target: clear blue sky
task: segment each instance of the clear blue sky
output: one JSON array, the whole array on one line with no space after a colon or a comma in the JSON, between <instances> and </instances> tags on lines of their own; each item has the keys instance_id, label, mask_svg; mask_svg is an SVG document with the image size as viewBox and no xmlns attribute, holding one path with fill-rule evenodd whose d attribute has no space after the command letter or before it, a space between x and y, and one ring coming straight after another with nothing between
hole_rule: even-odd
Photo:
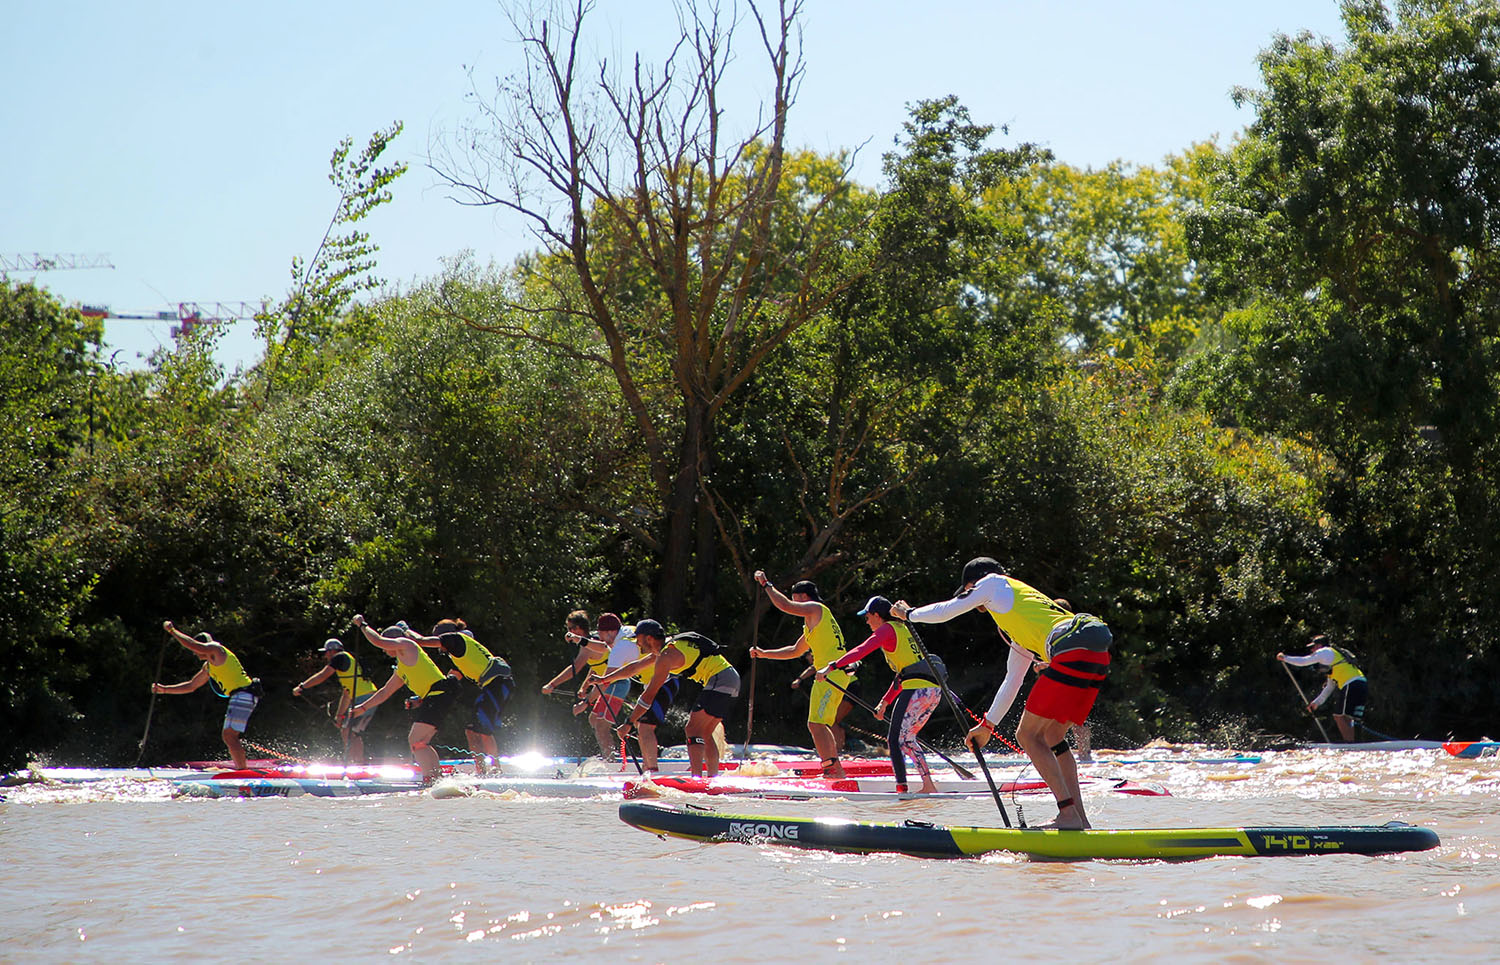
<instances>
[{"instance_id":1,"label":"clear blue sky","mask_svg":"<svg viewBox=\"0 0 1500 965\"><path fill-rule=\"evenodd\" d=\"M370 133L399 118L407 129L388 154L411 163L390 204L364 223L380 247L380 275L401 286L439 273L442 259L465 250L503 263L534 244L515 220L453 203L424 164L432 142L467 116L468 66L482 86L516 69L519 53L497 0L215 3L57 0L11 5L0 40L0 125L6 143L0 149L0 253L105 253L116 268L29 274L64 300L136 314L174 308L179 301L250 302L287 293L291 257L312 253L337 201L326 179L329 155L344 135L362 145ZM1278 31L1344 38L1336 0L1085 0L1079 2L808 0L804 37L806 76L791 122L793 143L825 152L864 145L857 179L876 185L879 159L900 129L908 102L955 93L979 122L1010 126L1009 139L1041 143L1069 163L1097 167L1116 159L1146 165L1211 136L1226 144L1251 119L1229 101L1234 85L1259 86L1255 57ZM664 0L600 0L598 12L619 51L661 51L675 23ZM169 338L166 323L112 321L106 337L127 364ZM230 332L219 354L229 365L260 355L246 324Z\"/></svg>"}]
</instances>

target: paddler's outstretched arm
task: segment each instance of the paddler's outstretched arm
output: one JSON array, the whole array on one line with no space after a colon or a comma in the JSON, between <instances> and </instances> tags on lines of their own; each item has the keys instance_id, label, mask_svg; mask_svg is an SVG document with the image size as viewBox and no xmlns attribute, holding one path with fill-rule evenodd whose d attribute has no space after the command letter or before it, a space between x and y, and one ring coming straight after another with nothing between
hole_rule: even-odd
<instances>
[{"instance_id":1,"label":"paddler's outstretched arm","mask_svg":"<svg viewBox=\"0 0 1500 965\"><path fill-rule=\"evenodd\" d=\"M152 683L152 692L162 694L180 694L193 692L202 687L209 679L209 673L206 667L202 667L195 676L188 680L175 684Z\"/></svg>"},{"instance_id":2,"label":"paddler's outstretched arm","mask_svg":"<svg viewBox=\"0 0 1500 965\"><path fill-rule=\"evenodd\" d=\"M749 652L752 657L779 660L793 659L808 653L810 648L804 632L794 644L786 647L771 649L752 647Z\"/></svg>"},{"instance_id":3,"label":"paddler's outstretched arm","mask_svg":"<svg viewBox=\"0 0 1500 965\"><path fill-rule=\"evenodd\" d=\"M549 694L564 682L574 677L587 666L590 657L597 658L608 655L609 650L602 640L590 637L584 638L573 661L542 687L542 692ZM585 683L579 687L587 686L590 681L586 678Z\"/></svg>"},{"instance_id":4,"label":"paddler's outstretched arm","mask_svg":"<svg viewBox=\"0 0 1500 965\"><path fill-rule=\"evenodd\" d=\"M406 641L398 638L387 639L370 627L362 614L355 614L352 622L361 630L367 641L393 656L397 655Z\"/></svg>"},{"instance_id":5,"label":"paddler's outstretched arm","mask_svg":"<svg viewBox=\"0 0 1500 965\"><path fill-rule=\"evenodd\" d=\"M383 686L376 691L358 707L353 710L353 716L361 716L371 712L378 706L385 701L396 691L402 687L404 683L399 674L393 673Z\"/></svg>"},{"instance_id":6,"label":"paddler's outstretched arm","mask_svg":"<svg viewBox=\"0 0 1500 965\"><path fill-rule=\"evenodd\" d=\"M987 743L994 730L1009 711L1024 682L1026 674L1033 662L1032 655L1012 645L1009 649L1006 675L985 716L984 722L976 725L968 731L967 739L981 747Z\"/></svg>"},{"instance_id":7,"label":"paddler's outstretched arm","mask_svg":"<svg viewBox=\"0 0 1500 965\"><path fill-rule=\"evenodd\" d=\"M1326 681L1322 690L1312 700L1308 705L1308 710L1315 710L1323 704L1331 695L1337 687L1336 681L1330 676Z\"/></svg>"},{"instance_id":8,"label":"paddler's outstretched arm","mask_svg":"<svg viewBox=\"0 0 1500 965\"><path fill-rule=\"evenodd\" d=\"M326 663L322 668L308 678L293 687L293 696L300 696L303 691L322 683L335 673L334 667Z\"/></svg>"},{"instance_id":9,"label":"paddler's outstretched arm","mask_svg":"<svg viewBox=\"0 0 1500 965\"><path fill-rule=\"evenodd\" d=\"M816 626L822 614L822 605L813 601L800 602L791 600L770 582L762 569L754 572L755 581L766 591L769 600L775 607L783 612L800 617Z\"/></svg>"},{"instance_id":10,"label":"paddler's outstretched arm","mask_svg":"<svg viewBox=\"0 0 1500 965\"><path fill-rule=\"evenodd\" d=\"M627 720L621 726L635 726L651 706L658 692L671 675L671 671L681 668L685 663L685 656L673 646L669 645L653 658L655 666L650 682L646 687Z\"/></svg>"},{"instance_id":11,"label":"paddler's outstretched arm","mask_svg":"<svg viewBox=\"0 0 1500 965\"><path fill-rule=\"evenodd\" d=\"M172 621L164 621L163 628L173 639L200 658L216 666L222 665L226 659L224 647L217 643L205 643L177 629Z\"/></svg>"},{"instance_id":12,"label":"paddler's outstretched arm","mask_svg":"<svg viewBox=\"0 0 1500 965\"><path fill-rule=\"evenodd\" d=\"M596 686L601 687L613 682L633 676L656 662L658 655L649 653L632 662L621 666L605 674L597 676L590 676L589 682ZM655 689L659 689L659 683Z\"/></svg>"}]
</instances>

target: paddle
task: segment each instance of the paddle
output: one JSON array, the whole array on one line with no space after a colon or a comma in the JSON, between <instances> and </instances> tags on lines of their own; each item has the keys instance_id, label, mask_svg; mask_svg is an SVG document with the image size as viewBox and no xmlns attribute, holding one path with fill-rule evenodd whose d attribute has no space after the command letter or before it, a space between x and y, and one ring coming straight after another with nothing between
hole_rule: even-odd
<instances>
[{"instance_id":1,"label":"paddle","mask_svg":"<svg viewBox=\"0 0 1500 965\"><path fill-rule=\"evenodd\" d=\"M934 663L913 623L907 622L907 626L916 649L926 663L935 671L941 671L939 687L953 712L960 727L964 727L964 716L956 698L948 686L945 666ZM970 745L987 783L1006 827L1011 828L1011 821L991 774L981 748L975 742Z\"/></svg>"},{"instance_id":2,"label":"paddle","mask_svg":"<svg viewBox=\"0 0 1500 965\"><path fill-rule=\"evenodd\" d=\"M1282 665L1301 698L1303 708L1313 719L1324 739L1325 743L1331 742L1325 728L1310 707L1309 702L1304 692L1290 668L1285 662L1278 661Z\"/></svg>"},{"instance_id":3,"label":"paddle","mask_svg":"<svg viewBox=\"0 0 1500 965\"><path fill-rule=\"evenodd\" d=\"M746 731L745 740L741 750L741 759L748 759L750 755L751 736L756 689L756 679L759 660L752 656L752 667L750 677Z\"/></svg>"},{"instance_id":4,"label":"paddle","mask_svg":"<svg viewBox=\"0 0 1500 965\"><path fill-rule=\"evenodd\" d=\"M152 694L148 709L148 714L143 735L138 744L138 756L134 766L139 767L149 735L149 730L154 712L154 705L156 701L157 694L154 684L159 681L164 664L165 654L171 642L171 634L164 634L164 641L160 653L157 667L153 681Z\"/></svg>"},{"instance_id":5,"label":"paddle","mask_svg":"<svg viewBox=\"0 0 1500 965\"><path fill-rule=\"evenodd\" d=\"M974 774L950 758L940 750L917 738L916 743L925 751L939 757L947 763L965 780L975 780ZM843 687L832 681L825 678L825 682L841 692L857 705L869 712L872 716L876 716L875 709L870 705Z\"/></svg>"}]
</instances>

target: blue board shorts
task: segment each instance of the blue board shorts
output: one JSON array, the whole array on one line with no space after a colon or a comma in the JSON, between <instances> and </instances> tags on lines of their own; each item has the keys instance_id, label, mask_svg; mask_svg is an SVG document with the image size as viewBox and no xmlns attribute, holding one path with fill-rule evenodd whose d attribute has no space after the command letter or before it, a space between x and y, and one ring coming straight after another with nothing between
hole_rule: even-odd
<instances>
[{"instance_id":1,"label":"blue board shorts","mask_svg":"<svg viewBox=\"0 0 1500 965\"><path fill-rule=\"evenodd\" d=\"M259 699L247 689L242 689L229 696L227 709L222 728L243 734L247 728L249 718L258 704Z\"/></svg>"}]
</instances>

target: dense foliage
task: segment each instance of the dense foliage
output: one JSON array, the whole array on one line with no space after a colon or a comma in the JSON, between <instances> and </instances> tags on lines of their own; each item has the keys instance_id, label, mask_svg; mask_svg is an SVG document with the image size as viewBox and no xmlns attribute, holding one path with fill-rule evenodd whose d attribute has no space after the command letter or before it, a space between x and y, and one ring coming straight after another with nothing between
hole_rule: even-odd
<instances>
[{"instance_id":1,"label":"dense foliage","mask_svg":"<svg viewBox=\"0 0 1500 965\"><path fill-rule=\"evenodd\" d=\"M1493 212L1500 206L1500 14L1493 2L1346 3L1347 44L1283 36L1262 54L1263 89L1239 93L1257 119L1233 145L1195 144L1157 167L1081 170L976 121L952 98L917 103L876 187L843 183L846 159L778 149L774 189L755 203L785 213L696 263L742 271L743 292L686 302L640 240L671 203L629 211L603 187L575 211L595 231L582 242L485 270L463 261L408 292L374 291L375 246L350 226L383 201L400 170L377 163L399 125L332 159L339 204L325 245L294 269L294 291L262 314L266 359L232 379L213 364L214 333L196 330L137 372L118 371L101 352L99 327L32 285L0 284L0 672L6 694L0 766L34 755L133 761L153 679L188 678L193 658L161 637L161 620L215 632L268 687L249 738L284 752L331 753L337 742L322 702L290 697L326 635L353 641L352 614L423 624L459 615L514 665L521 684L504 746L586 751L587 731L537 688L572 656L559 625L573 607L688 621L728 643L743 673L748 645L790 644L798 629L754 594L750 572L817 580L852 640L864 636L853 611L875 591L920 603L947 596L965 559L993 554L1020 578L1109 620L1119 648L1096 718L1099 743L1189 738L1250 744L1312 729L1274 655L1324 631L1359 655L1372 680L1371 728L1400 736L1493 733L1498 723L1488 686L1500 648L1482 605L1500 581L1496 422L1500 419L1500 277ZM987 702L1005 662L990 622L974 615L923 632L971 704ZM217 712L206 693L156 702L148 759L217 755ZM786 686L802 665L764 663L757 671L755 739L805 741L803 697ZM766 182L769 156L758 139L712 182L727 206ZM722 332L741 312L749 341L722 340L721 369L692 332ZM644 191L692 181L690 162L668 173L637 171ZM401 713L381 712L374 741L401 752ZM600 328L601 309L633 326L618 343ZM684 435L698 402L713 398L711 423ZM864 687L884 687L884 668L868 667ZM689 559L692 579L662 579Z\"/></svg>"}]
</instances>

